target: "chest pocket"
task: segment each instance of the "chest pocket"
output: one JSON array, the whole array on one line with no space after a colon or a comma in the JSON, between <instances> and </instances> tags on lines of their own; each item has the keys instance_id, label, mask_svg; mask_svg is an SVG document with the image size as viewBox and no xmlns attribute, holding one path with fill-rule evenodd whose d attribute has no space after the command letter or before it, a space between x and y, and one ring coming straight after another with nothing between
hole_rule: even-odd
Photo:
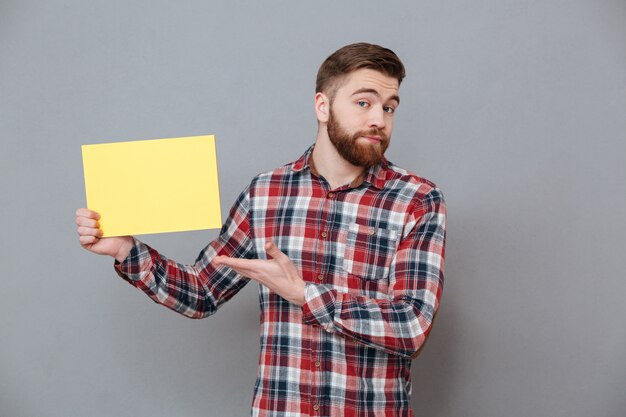
<instances>
[{"instance_id":1,"label":"chest pocket","mask_svg":"<svg viewBox=\"0 0 626 417\"><path fill-rule=\"evenodd\" d=\"M369 227L355 223L351 223L348 228L346 235L345 250L343 256L343 269L350 274L356 275L367 280L378 280L388 277L389 273L389 268L397 247L398 233L396 230Z\"/></svg>"}]
</instances>

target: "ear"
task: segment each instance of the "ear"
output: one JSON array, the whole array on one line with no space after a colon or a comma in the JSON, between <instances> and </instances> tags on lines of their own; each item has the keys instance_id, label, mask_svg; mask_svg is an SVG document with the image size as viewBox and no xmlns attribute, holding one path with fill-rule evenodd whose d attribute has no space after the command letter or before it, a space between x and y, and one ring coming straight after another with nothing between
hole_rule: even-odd
<instances>
[{"instance_id":1,"label":"ear","mask_svg":"<svg viewBox=\"0 0 626 417\"><path fill-rule=\"evenodd\" d=\"M318 122L322 123L326 123L328 120L330 109L330 101L328 97L323 93L319 92L315 94L315 109L316 115Z\"/></svg>"}]
</instances>

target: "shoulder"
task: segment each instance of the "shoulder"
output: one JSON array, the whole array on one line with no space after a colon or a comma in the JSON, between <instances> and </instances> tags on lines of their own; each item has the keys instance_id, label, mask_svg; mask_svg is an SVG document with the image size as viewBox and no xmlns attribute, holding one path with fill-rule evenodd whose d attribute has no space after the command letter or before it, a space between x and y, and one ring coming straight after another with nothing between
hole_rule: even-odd
<instances>
[{"instance_id":1,"label":"shoulder","mask_svg":"<svg viewBox=\"0 0 626 417\"><path fill-rule=\"evenodd\" d=\"M443 203L443 194L440 188L432 181L424 177L400 167L391 162L387 162L386 169L386 179L384 189L387 192L396 193L406 199L411 200L414 207Z\"/></svg>"},{"instance_id":2,"label":"shoulder","mask_svg":"<svg viewBox=\"0 0 626 417\"><path fill-rule=\"evenodd\" d=\"M253 177L250 183L249 187L253 195L259 192L270 187L276 187L282 184L289 184L297 177L301 175L301 171L294 171L293 166L295 162L291 162L282 166L266 172L262 172Z\"/></svg>"}]
</instances>

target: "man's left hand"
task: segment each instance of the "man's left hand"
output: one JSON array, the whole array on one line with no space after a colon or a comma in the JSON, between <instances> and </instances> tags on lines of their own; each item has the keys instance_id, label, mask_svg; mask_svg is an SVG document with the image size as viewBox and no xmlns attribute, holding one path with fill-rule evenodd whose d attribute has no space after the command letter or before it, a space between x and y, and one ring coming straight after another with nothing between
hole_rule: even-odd
<instances>
[{"instance_id":1,"label":"man's left hand","mask_svg":"<svg viewBox=\"0 0 626 417\"><path fill-rule=\"evenodd\" d=\"M268 242L265 246L266 253L273 258L268 260L232 258L225 256L217 256L214 260L215 264L228 266L240 274L258 282L292 303L301 306L305 303L305 282L299 274L296 267L289 257L278 249L273 242Z\"/></svg>"}]
</instances>

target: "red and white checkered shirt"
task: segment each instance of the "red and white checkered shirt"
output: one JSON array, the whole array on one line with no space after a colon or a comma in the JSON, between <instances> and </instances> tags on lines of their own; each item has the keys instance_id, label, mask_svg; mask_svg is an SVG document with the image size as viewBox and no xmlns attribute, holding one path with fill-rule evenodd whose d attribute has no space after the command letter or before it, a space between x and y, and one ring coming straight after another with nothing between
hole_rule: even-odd
<instances>
[{"instance_id":1,"label":"red and white checkered shirt","mask_svg":"<svg viewBox=\"0 0 626 417\"><path fill-rule=\"evenodd\" d=\"M216 255L244 258L266 259L264 244L271 240L292 259L306 283L305 304L300 308L260 285L261 331L261 353L251 412L252 416L412 416L410 401L411 390L410 364L429 334L442 292L446 211L441 191L432 183L385 161L371 168L352 184L333 189L325 179L317 174L312 163L312 146L300 159L275 170L255 177L237 199L217 239L201 251L194 265L177 264L137 240L128 258L115 266L119 274L155 301L191 318L201 318L211 315L250 281L226 266L215 267L212 261Z\"/></svg>"}]
</instances>

